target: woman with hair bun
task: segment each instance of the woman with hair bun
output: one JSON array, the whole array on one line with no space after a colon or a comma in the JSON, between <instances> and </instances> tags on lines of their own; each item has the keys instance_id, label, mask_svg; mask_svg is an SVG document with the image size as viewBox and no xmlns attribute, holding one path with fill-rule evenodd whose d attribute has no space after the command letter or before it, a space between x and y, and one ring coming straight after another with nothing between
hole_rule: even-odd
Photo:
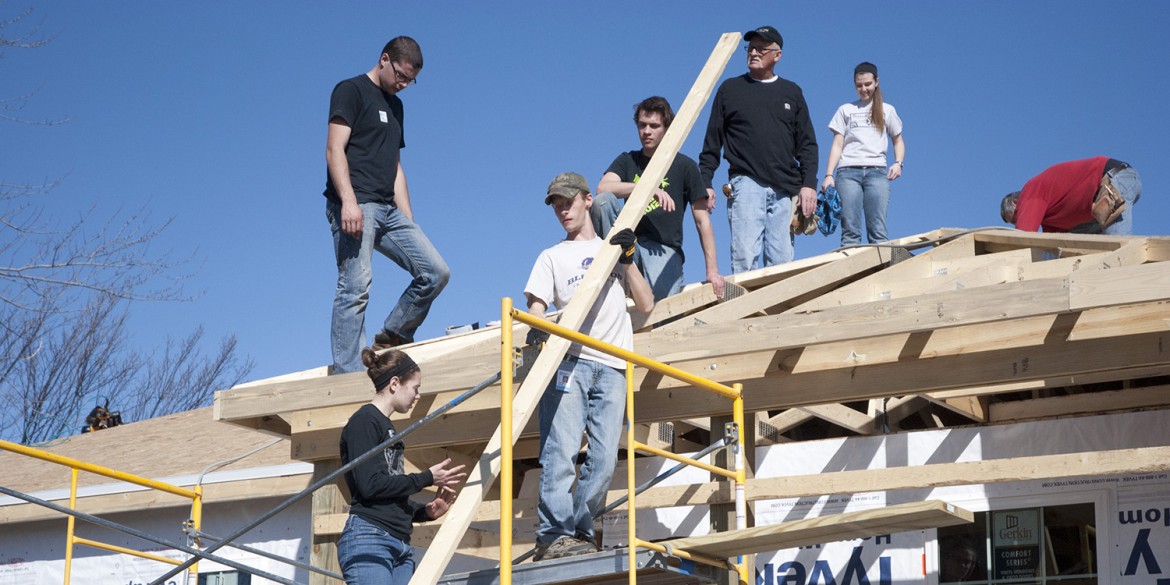
<instances>
[{"instance_id":1,"label":"woman with hair bun","mask_svg":"<svg viewBox=\"0 0 1170 585\"><path fill-rule=\"evenodd\" d=\"M405 474L403 442L398 442L384 449L381 456L373 456L344 474L351 496L350 514L337 545L339 562L347 585L406 585L412 577L415 567L410 540L413 523L438 519L448 510L455 497L455 487L466 475L463 465L450 467L451 460L447 459L419 473ZM418 399L422 377L421 370L409 356L402 351L391 349L380 354L366 347L360 355L376 391L373 399L352 415L341 434L340 453L343 463L347 463L394 436L396 431L389 418L392 412L403 414L408 413ZM436 496L427 504L412 501L409 497L431 486L438 486Z\"/></svg>"},{"instance_id":2,"label":"woman with hair bun","mask_svg":"<svg viewBox=\"0 0 1170 585\"><path fill-rule=\"evenodd\" d=\"M841 198L842 245L860 244L863 214L867 241L871 244L887 240L886 216L889 200L889 182L902 175L905 148L902 136L902 123L894 107L883 101L876 65L863 61L854 70L855 88L860 99L840 106L828 125L834 134L821 191L835 186ZM894 148L894 162L887 167L887 140L892 140Z\"/></svg>"}]
</instances>

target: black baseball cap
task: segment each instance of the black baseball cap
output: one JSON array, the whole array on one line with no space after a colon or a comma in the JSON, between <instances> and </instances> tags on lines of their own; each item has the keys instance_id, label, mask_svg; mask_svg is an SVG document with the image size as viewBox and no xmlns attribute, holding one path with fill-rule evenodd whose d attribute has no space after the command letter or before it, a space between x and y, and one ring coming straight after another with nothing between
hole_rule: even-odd
<instances>
[{"instance_id":1,"label":"black baseball cap","mask_svg":"<svg viewBox=\"0 0 1170 585\"><path fill-rule=\"evenodd\" d=\"M780 33L772 26L763 26L754 30L746 32L743 37L744 41L751 41L754 37L758 36L765 40L777 44L782 50L783 46L783 39Z\"/></svg>"}]
</instances>

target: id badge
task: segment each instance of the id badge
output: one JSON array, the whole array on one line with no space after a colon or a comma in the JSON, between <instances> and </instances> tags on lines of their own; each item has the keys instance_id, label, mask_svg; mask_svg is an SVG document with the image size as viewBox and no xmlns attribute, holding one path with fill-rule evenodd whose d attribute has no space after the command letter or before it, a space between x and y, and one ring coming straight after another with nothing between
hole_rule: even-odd
<instances>
[{"instance_id":1,"label":"id badge","mask_svg":"<svg viewBox=\"0 0 1170 585\"><path fill-rule=\"evenodd\" d=\"M575 363L575 361L565 360L560 365L555 375L555 389L561 392L568 392L571 385L571 379Z\"/></svg>"}]
</instances>

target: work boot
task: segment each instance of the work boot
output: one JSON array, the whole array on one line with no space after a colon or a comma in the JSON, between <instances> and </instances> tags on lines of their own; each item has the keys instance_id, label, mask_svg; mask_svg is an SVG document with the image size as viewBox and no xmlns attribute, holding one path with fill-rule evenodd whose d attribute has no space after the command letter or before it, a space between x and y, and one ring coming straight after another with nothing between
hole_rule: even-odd
<instances>
[{"instance_id":1,"label":"work boot","mask_svg":"<svg viewBox=\"0 0 1170 585\"><path fill-rule=\"evenodd\" d=\"M402 345L406 344L406 340L395 334L384 331L381 331L375 334L372 348L376 351L380 351Z\"/></svg>"},{"instance_id":2,"label":"work boot","mask_svg":"<svg viewBox=\"0 0 1170 585\"><path fill-rule=\"evenodd\" d=\"M589 554L600 552L601 548L591 539L586 539L578 536L573 539L583 546L575 547L566 556L573 556Z\"/></svg>"},{"instance_id":3,"label":"work boot","mask_svg":"<svg viewBox=\"0 0 1170 585\"><path fill-rule=\"evenodd\" d=\"M598 550L595 544L573 537L565 536L561 536L548 545L543 547L538 545L534 560L536 562L590 553Z\"/></svg>"}]
</instances>

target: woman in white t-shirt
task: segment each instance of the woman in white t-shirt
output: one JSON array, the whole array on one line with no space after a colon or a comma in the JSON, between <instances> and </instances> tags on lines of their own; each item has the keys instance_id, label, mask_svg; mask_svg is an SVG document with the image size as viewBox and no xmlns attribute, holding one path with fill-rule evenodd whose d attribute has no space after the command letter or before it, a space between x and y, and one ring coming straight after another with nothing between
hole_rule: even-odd
<instances>
[{"instance_id":1,"label":"woman in white t-shirt","mask_svg":"<svg viewBox=\"0 0 1170 585\"><path fill-rule=\"evenodd\" d=\"M902 173L905 148L902 136L902 124L894 107L883 102L876 65L863 61L854 70L855 87L860 99L840 106L828 125L834 134L821 191L833 185L840 194L842 207L842 245L861 244L863 214L867 242L874 243L887 240L886 215L889 199L889 182L898 178ZM888 166L886 153L888 138L892 140L894 148L894 162Z\"/></svg>"}]
</instances>

